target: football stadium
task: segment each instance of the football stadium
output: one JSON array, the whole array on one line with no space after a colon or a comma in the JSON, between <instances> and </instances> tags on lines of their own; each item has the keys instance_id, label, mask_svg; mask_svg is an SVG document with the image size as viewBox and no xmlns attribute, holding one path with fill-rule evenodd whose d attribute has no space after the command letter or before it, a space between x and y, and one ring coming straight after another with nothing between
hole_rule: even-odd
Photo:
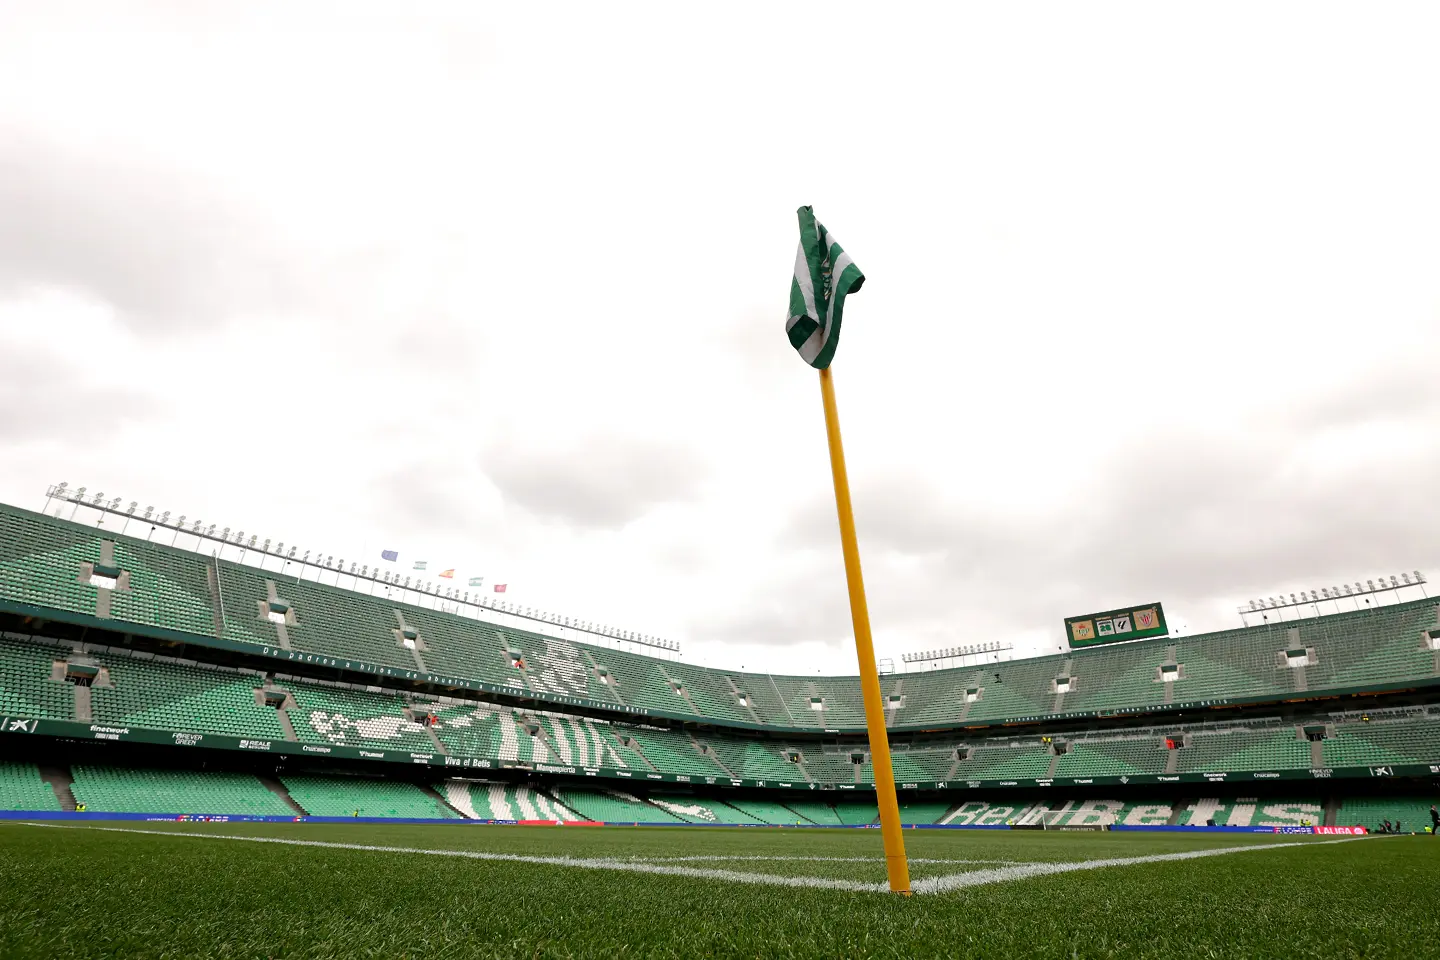
<instances>
[{"instance_id":1,"label":"football stadium","mask_svg":"<svg viewBox=\"0 0 1440 960\"><path fill-rule=\"evenodd\" d=\"M288 563L268 548L53 487L51 503L128 520L145 538L15 507L0 507L0 634L8 956L33 950L179 953L420 955L432 949L599 955L626 941L641 955L912 955L994 950L1068 956L1083 914L1088 955L1383 953L1408 947L1354 921L1354 913L1384 912L1391 932L1426 923L1437 853L1426 834L1440 770L1440 601L1426 596L1423 576L1344 589L1359 608L1205 634L1079 645L1065 654L1001 661L976 650L973 664L881 675L881 693L914 895L900 904L885 886L875 779L858 678L789 676L705 668L604 642L561 639L543 623L526 630L492 600L452 605L412 588L402 600L334 567ZM1279 949L1265 928L1276 912L1302 909L1293 899L1352 905L1307 916ZM1093 633L1138 630L1158 604ZM78 902L53 893L75 883L93 892ZM182 535L215 551L164 544ZM1068 625L1088 637L1096 616Z\"/></svg>"},{"instance_id":2,"label":"football stadium","mask_svg":"<svg viewBox=\"0 0 1440 960\"><path fill-rule=\"evenodd\" d=\"M1439 7L1432 4L986 4L510 4L471 0L206 3L8 0L0 4L0 960L96 958L605 958L1038 958L1042 960L1406 960L1440 956L1440 323Z\"/></svg>"}]
</instances>

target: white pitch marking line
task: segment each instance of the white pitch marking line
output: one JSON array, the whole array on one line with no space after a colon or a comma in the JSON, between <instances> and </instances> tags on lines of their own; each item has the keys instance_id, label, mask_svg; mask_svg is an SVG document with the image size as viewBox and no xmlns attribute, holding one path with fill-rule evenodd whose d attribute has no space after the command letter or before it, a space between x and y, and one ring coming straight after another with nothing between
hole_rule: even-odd
<instances>
[{"instance_id":1,"label":"white pitch marking line","mask_svg":"<svg viewBox=\"0 0 1440 960\"><path fill-rule=\"evenodd\" d=\"M821 862L854 863L865 863L884 866L884 858L864 857L791 856L773 855L696 855L692 856L673 856L653 857L637 856L622 858L634 862L665 863L679 862L746 861ZM908 857L907 862L913 864L998 864L1015 865L1029 862L1004 859L941 859Z\"/></svg>"},{"instance_id":2,"label":"white pitch marking line","mask_svg":"<svg viewBox=\"0 0 1440 960\"><path fill-rule=\"evenodd\" d=\"M917 894L939 893L964 888L1075 871L1137 864L1176 861L1263 850L1302 848L1321 845L1352 842L1365 837L1350 837L1335 840L1317 841L1293 841L1209 849L1167 854L1146 855L1126 858L1114 858L1065 863L1029 863L989 870L983 870L923 879L912 884L912 891Z\"/></svg>"},{"instance_id":3,"label":"white pitch marking line","mask_svg":"<svg viewBox=\"0 0 1440 960\"><path fill-rule=\"evenodd\" d=\"M808 877L793 877L602 858L542 857L488 852L396 847L270 837L230 835L18 821L0 821L4 824L140 834L189 839L212 839L374 852L403 853L558 866L715 879L748 884L842 890L851 892L888 893L888 884ZM918 880L911 886L914 894L930 894L1033 877L1115 866L1184 860L1261 850L1288 849L1353 842L1367 837L1349 837L1324 841L1292 841L1123 858L1116 858L1064 863L1029 863Z\"/></svg>"},{"instance_id":4,"label":"white pitch marking line","mask_svg":"<svg viewBox=\"0 0 1440 960\"><path fill-rule=\"evenodd\" d=\"M885 892L887 884L834 879L746 873L720 869L709 869L602 858L586 859L566 857L548 857L472 851L396 847L268 837L210 834L140 829L51 824L23 821L8 821L15 825L38 826L62 829L79 829L163 836L172 838L229 840L349 850L457 857L489 861L498 861L724 880L737 883L827 889L855 892Z\"/></svg>"}]
</instances>

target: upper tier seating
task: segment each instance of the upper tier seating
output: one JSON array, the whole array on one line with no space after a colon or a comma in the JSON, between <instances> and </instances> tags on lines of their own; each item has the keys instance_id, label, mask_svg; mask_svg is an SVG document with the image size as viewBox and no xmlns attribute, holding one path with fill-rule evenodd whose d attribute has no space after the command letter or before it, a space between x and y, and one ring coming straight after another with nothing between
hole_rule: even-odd
<instances>
[{"instance_id":1,"label":"upper tier seating","mask_svg":"<svg viewBox=\"0 0 1440 960\"><path fill-rule=\"evenodd\" d=\"M857 678L784 676L716 670L596 645L567 641L391 599L383 585L365 585L372 595L310 580L291 563L286 574L180 550L117 533L0 505L0 603L101 617L100 594L107 595L108 619L197 636L236 641L370 664L393 673L422 671L501 685L533 697L576 697L724 724L756 724L803 730L862 730L865 722ZM1337 689L1403 685L1440 680L1440 664L1424 635L1440 628L1440 600L1425 599L1383 607L1186 637L1162 638L1030 659L882 677L882 691L892 726L903 728L972 725L1079 712L1106 712L1216 699L1285 699ZM81 578L84 565L99 563L106 548L127 579L123 588L106 589ZM1165 683L1160 667L1174 663L1180 678ZM1290 667L1287 651L1306 651ZM754 761L780 775L766 758Z\"/></svg>"}]
</instances>

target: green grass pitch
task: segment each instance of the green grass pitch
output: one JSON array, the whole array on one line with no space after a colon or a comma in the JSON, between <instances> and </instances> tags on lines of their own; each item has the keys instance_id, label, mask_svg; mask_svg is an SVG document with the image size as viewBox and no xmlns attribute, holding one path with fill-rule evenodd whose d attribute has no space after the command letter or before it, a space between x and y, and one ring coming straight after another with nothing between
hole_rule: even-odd
<instances>
[{"instance_id":1,"label":"green grass pitch","mask_svg":"<svg viewBox=\"0 0 1440 960\"><path fill-rule=\"evenodd\" d=\"M884 881L879 831L285 824L173 824L118 822L46 826L0 823L0 957L606 957L1039 957L1267 958L1440 956L1440 837L1370 838L1344 842L1283 836L985 831L906 831L917 888L928 883L932 892L903 899L873 889ZM1193 853L1279 843L1284 847L1044 873L1064 864ZM308 841L286 845L220 836ZM416 851L472 852L486 859Z\"/></svg>"}]
</instances>

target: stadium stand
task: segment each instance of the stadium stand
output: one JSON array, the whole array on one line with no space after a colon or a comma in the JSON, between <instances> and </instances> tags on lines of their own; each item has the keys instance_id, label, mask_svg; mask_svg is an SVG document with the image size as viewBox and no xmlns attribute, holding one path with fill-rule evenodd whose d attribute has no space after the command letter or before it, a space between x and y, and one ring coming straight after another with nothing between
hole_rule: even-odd
<instances>
[{"instance_id":1,"label":"stadium stand","mask_svg":"<svg viewBox=\"0 0 1440 960\"><path fill-rule=\"evenodd\" d=\"M447 803L468 819L499 820L555 820L572 822L584 819L547 793L531 786L479 781L449 780L434 786Z\"/></svg>"},{"instance_id":2,"label":"stadium stand","mask_svg":"<svg viewBox=\"0 0 1440 960\"><path fill-rule=\"evenodd\" d=\"M0 716L31 733L34 719L160 732L135 739L169 744L173 733L365 748L473 769L523 765L530 776L585 771L658 793L644 796L593 786L570 788L447 780L436 786L445 803L417 786L351 777L291 775L305 809L394 816L536 819L775 824L872 822L876 808L859 791L843 800L782 802L710 799L688 786L639 785L645 777L863 789L873 781L857 678L724 671L537 633L403 602L378 584L371 595L0 505ZM1228 783L1326 767L1345 777L1392 765L1415 777L1440 763L1440 708L1424 697L1440 680L1440 600L1424 599L1331 615L1204 634L1069 651L1060 655L881 677L896 780L906 783L1081 780L1233 774ZM1053 801L1054 806L986 801L909 800L903 814L908 824L1051 817L1067 824L1217 821L1242 825L1320 820L1315 800L1134 801L1118 799ZM241 813L288 804L253 777L220 781L86 763L75 767L75 798L116 812ZM34 767L13 764L0 770L0 802L69 803L61 780L35 785ZM1347 800L1340 818L1414 810L1420 799ZM1110 714L1140 715L1163 704L1186 708L1185 722L1110 721ZM1264 704L1205 722L1188 705L1216 706L1242 699ZM1341 694L1391 691L1364 714ZM492 685L481 702L450 677ZM88 736L84 727L53 724L52 736ZM638 708L677 718L685 728L631 713ZM216 643L249 652L218 654Z\"/></svg>"},{"instance_id":3,"label":"stadium stand","mask_svg":"<svg viewBox=\"0 0 1440 960\"><path fill-rule=\"evenodd\" d=\"M763 824L768 822L755 817L733 805L716 799L698 798L692 795L652 794L649 799L652 804L687 822L717 824Z\"/></svg>"},{"instance_id":4,"label":"stadium stand","mask_svg":"<svg viewBox=\"0 0 1440 960\"><path fill-rule=\"evenodd\" d=\"M991 826L1024 821L1027 816L1039 806L1032 801L994 800L967 800L960 803L939 822L948 824L982 826Z\"/></svg>"},{"instance_id":5,"label":"stadium stand","mask_svg":"<svg viewBox=\"0 0 1440 960\"><path fill-rule=\"evenodd\" d=\"M71 686L62 680L51 680L53 664L66 656L66 651L56 647L28 642L22 638L6 635L0 642L0 713L14 716L66 720L74 718L74 694Z\"/></svg>"},{"instance_id":6,"label":"stadium stand","mask_svg":"<svg viewBox=\"0 0 1440 960\"><path fill-rule=\"evenodd\" d=\"M831 826L842 825L844 822L834 807L827 803L804 801L791 801L784 805L799 817L813 824Z\"/></svg>"},{"instance_id":7,"label":"stadium stand","mask_svg":"<svg viewBox=\"0 0 1440 960\"><path fill-rule=\"evenodd\" d=\"M1433 717L1423 714L1379 716L1372 721L1351 722L1337 725L1334 736L1324 742L1324 759L1328 766L1364 766L1384 764L1430 762L1440 758L1440 716Z\"/></svg>"},{"instance_id":8,"label":"stadium stand","mask_svg":"<svg viewBox=\"0 0 1440 960\"><path fill-rule=\"evenodd\" d=\"M697 743L684 732L649 728L633 727L626 731L637 744L639 753L657 770L664 772L700 776L727 776L726 770L711 756L701 753Z\"/></svg>"},{"instance_id":9,"label":"stadium stand","mask_svg":"<svg viewBox=\"0 0 1440 960\"><path fill-rule=\"evenodd\" d=\"M633 794L621 790L562 787L555 791L562 803L588 820L625 823L682 823L687 821L671 812L648 803Z\"/></svg>"},{"instance_id":10,"label":"stadium stand","mask_svg":"<svg viewBox=\"0 0 1440 960\"><path fill-rule=\"evenodd\" d=\"M0 762L0 809L22 811L60 811L62 807L50 785L42 779L36 766L28 763Z\"/></svg>"},{"instance_id":11,"label":"stadium stand","mask_svg":"<svg viewBox=\"0 0 1440 960\"><path fill-rule=\"evenodd\" d=\"M1392 797L1355 797L1344 799L1336 817L1336 825L1363 826L1373 831L1380 829L1383 821L1388 819L1392 824L1399 823L1403 832L1422 832L1431 825L1429 808L1437 799L1413 796L1396 796Z\"/></svg>"},{"instance_id":12,"label":"stadium stand","mask_svg":"<svg viewBox=\"0 0 1440 960\"><path fill-rule=\"evenodd\" d=\"M406 702L401 694L340 687L331 688L312 683L290 683L286 686L296 703L293 713L295 733L302 742L354 745L370 745L428 753L434 752L434 745L425 734L423 726L405 715Z\"/></svg>"},{"instance_id":13,"label":"stadium stand","mask_svg":"<svg viewBox=\"0 0 1440 960\"><path fill-rule=\"evenodd\" d=\"M1182 825L1203 826L1213 818L1217 826L1279 826L1300 824L1303 819L1315 824L1324 824L1324 806L1317 800L1240 799L1230 800L1204 798L1192 801L1181 814L1179 821Z\"/></svg>"},{"instance_id":14,"label":"stadium stand","mask_svg":"<svg viewBox=\"0 0 1440 960\"><path fill-rule=\"evenodd\" d=\"M1067 752L1060 756L1054 770L1055 775L1067 777L1110 776L1119 774L1160 773L1165 771L1167 760L1163 739L1153 736L1143 740L1108 740L1097 738L1093 741L1070 742Z\"/></svg>"},{"instance_id":15,"label":"stadium stand","mask_svg":"<svg viewBox=\"0 0 1440 960\"><path fill-rule=\"evenodd\" d=\"M257 705L255 691L264 683L264 675L254 671L241 671L124 654L114 650L97 658L108 670L109 686L91 686L93 717L96 721L166 730L220 734L267 739L286 739L275 709Z\"/></svg>"},{"instance_id":16,"label":"stadium stand","mask_svg":"<svg viewBox=\"0 0 1440 960\"><path fill-rule=\"evenodd\" d=\"M877 804L872 802L858 801L841 801L834 805L836 814L842 823L849 825L863 825L877 822L879 813Z\"/></svg>"},{"instance_id":17,"label":"stadium stand","mask_svg":"<svg viewBox=\"0 0 1440 960\"><path fill-rule=\"evenodd\" d=\"M864 723L857 678L788 676L720 671L606 647L555 638L198 554L0 505L0 601L147 626L204 639L210 637L373 665L391 671L440 673L508 687L535 697L579 697L718 724L766 725L801 731L859 731ZM1439 626L1440 600L1424 599L1369 609L1185 637L1163 638L1025 660L887 676L883 683L891 726L916 728L1043 718L1058 714L1142 709L1171 702L1241 698L1279 700L1301 693L1437 682L1440 668L1423 635ZM1162 682L1160 666L1178 664L1177 680ZM96 565L117 577L93 582ZM1068 690L1057 693L1056 679L1069 679Z\"/></svg>"},{"instance_id":18,"label":"stadium stand","mask_svg":"<svg viewBox=\"0 0 1440 960\"><path fill-rule=\"evenodd\" d=\"M88 764L73 766L72 794L92 812L251 815L292 815L293 811L284 801L252 775L238 773L137 769Z\"/></svg>"},{"instance_id":19,"label":"stadium stand","mask_svg":"<svg viewBox=\"0 0 1440 960\"><path fill-rule=\"evenodd\" d=\"M1310 744L1298 736L1294 726L1280 731L1268 729L1227 732L1210 732L1203 729L1194 734L1187 746L1179 750L1178 767L1182 772L1239 771L1290 769L1304 769L1310 765Z\"/></svg>"},{"instance_id":20,"label":"stadium stand","mask_svg":"<svg viewBox=\"0 0 1440 960\"><path fill-rule=\"evenodd\" d=\"M412 784L395 781L360 777L281 774L280 779L292 798L309 814L317 816L346 816L439 819L455 819L459 816L434 797Z\"/></svg>"},{"instance_id":21,"label":"stadium stand","mask_svg":"<svg viewBox=\"0 0 1440 960\"><path fill-rule=\"evenodd\" d=\"M794 825L809 822L795 811L781 803L761 800L729 800L729 805L762 823L774 825Z\"/></svg>"},{"instance_id":22,"label":"stadium stand","mask_svg":"<svg viewBox=\"0 0 1440 960\"><path fill-rule=\"evenodd\" d=\"M744 779L789 781L802 779L803 775L796 764L784 759L779 748L766 744L738 741L730 738L710 737L700 741L710 749L729 775Z\"/></svg>"},{"instance_id":23,"label":"stadium stand","mask_svg":"<svg viewBox=\"0 0 1440 960\"><path fill-rule=\"evenodd\" d=\"M899 806L900 820L902 824L932 824L940 822L953 805L949 802L902 802Z\"/></svg>"}]
</instances>

